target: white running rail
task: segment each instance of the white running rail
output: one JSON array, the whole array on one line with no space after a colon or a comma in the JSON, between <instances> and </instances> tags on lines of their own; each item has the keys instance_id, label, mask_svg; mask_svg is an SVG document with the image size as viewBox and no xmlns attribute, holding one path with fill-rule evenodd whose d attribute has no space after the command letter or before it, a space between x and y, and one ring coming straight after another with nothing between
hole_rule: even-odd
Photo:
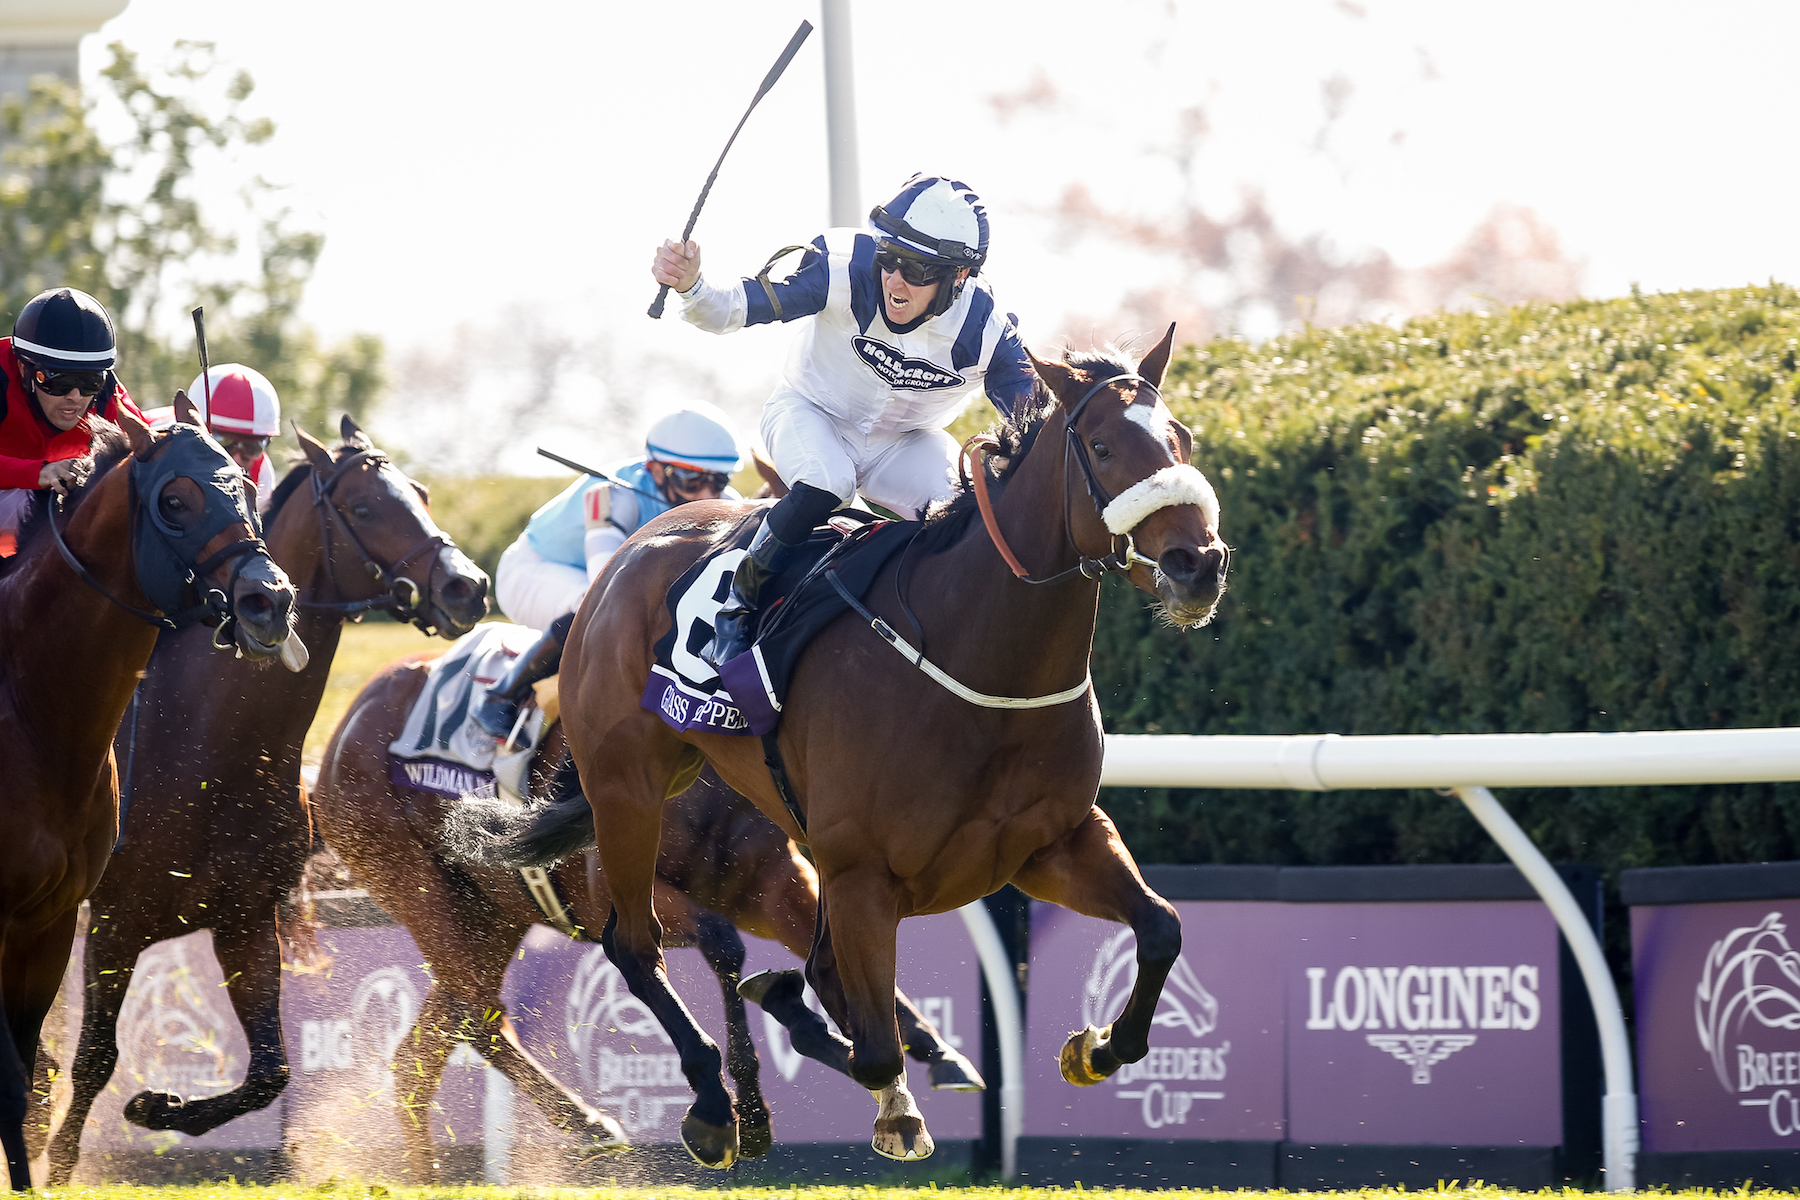
<instances>
[{"instance_id":1,"label":"white running rail","mask_svg":"<svg viewBox=\"0 0 1800 1200\"><path fill-rule=\"evenodd\" d=\"M1335 735L1239 736L1108 735L1101 786L1156 786L1202 788L1286 788L1304 790L1431 788L1454 792L1492 835L1549 906L1580 967L1599 1025L1606 1089L1602 1109L1606 1190L1633 1190L1639 1127L1629 1043L1617 992L1596 937L1564 883L1488 789L1492 787L1557 787L1764 782L1800 780L1800 727L1730 730L1555 734L1344 736Z\"/></svg>"}]
</instances>

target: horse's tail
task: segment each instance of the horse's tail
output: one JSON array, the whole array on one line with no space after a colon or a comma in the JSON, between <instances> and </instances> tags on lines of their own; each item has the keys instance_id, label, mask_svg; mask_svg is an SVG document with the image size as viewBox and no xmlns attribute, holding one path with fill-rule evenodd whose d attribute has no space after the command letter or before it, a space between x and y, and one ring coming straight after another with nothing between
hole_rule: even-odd
<instances>
[{"instance_id":1,"label":"horse's tail","mask_svg":"<svg viewBox=\"0 0 1800 1200\"><path fill-rule=\"evenodd\" d=\"M442 843L452 858L482 866L511 868L544 867L596 844L592 810L580 786L579 777L572 760L565 758L551 778L547 801L522 807L503 800L466 797L452 805L444 826Z\"/></svg>"}]
</instances>

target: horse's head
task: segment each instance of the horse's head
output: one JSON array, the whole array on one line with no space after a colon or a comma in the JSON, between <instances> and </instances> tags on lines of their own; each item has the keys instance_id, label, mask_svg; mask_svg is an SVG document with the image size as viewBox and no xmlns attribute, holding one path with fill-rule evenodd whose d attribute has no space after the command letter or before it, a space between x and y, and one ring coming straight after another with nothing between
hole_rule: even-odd
<instances>
[{"instance_id":1,"label":"horse's head","mask_svg":"<svg viewBox=\"0 0 1800 1200\"><path fill-rule=\"evenodd\" d=\"M1190 462L1192 434L1169 410L1158 391L1172 351L1174 325L1162 341L1145 356L1134 374L1099 356L1078 356L1064 363L1031 358L1038 376L1056 397L1067 427L1065 469L1083 478L1094 505L1070 505L1071 535L1082 552L1101 558L1121 538L1131 547L1133 583L1158 597L1168 618L1180 626L1202 625L1211 619L1225 584L1229 550L1218 536L1218 502L1210 483Z\"/></svg>"},{"instance_id":2,"label":"horse's head","mask_svg":"<svg viewBox=\"0 0 1800 1200\"><path fill-rule=\"evenodd\" d=\"M349 606L382 607L452 640L468 632L488 613L489 577L438 527L428 511L429 492L390 461L347 414L340 423L344 441L335 453L296 425L294 430L308 461L319 543L317 571Z\"/></svg>"},{"instance_id":3,"label":"horse's head","mask_svg":"<svg viewBox=\"0 0 1800 1200\"><path fill-rule=\"evenodd\" d=\"M157 435L125 409L118 420L131 444L130 484L139 505L133 531L133 551L139 585L154 606L179 624L199 620L228 623L236 646L247 656L266 659L279 653L290 632L296 591L282 570L272 561L260 537L246 478L227 452L203 430L199 414L183 392L176 395L177 424Z\"/></svg>"}]
</instances>

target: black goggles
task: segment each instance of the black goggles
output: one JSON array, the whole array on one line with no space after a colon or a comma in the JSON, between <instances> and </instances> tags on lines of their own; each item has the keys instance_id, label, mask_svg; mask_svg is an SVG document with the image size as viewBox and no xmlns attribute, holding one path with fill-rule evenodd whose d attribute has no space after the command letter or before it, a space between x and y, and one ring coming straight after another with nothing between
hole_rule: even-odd
<instances>
[{"instance_id":1,"label":"black goggles","mask_svg":"<svg viewBox=\"0 0 1800 1200\"><path fill-rule=\"evenodd\" d=\"M703 470L665 463L664 468L665 479L678 490L684 492L693 492L705 487L721 493L729 484L729 476L723 472Z\"/></svg>"},{"instance_id":2,"label":"black goggles","mask_svg":"<svg viewBox=\"0 0 1800 1200\"><path fill-rule=\"evenodd\" d=\"M934 263L907 256L895 251L883 249L877 252L874 260L877 270L882 273L897 272L909 286L920 287L942 281L954 272L956 268L940 263Z\"/></svg>"},{"instance_id":3,"label":"black goggles","mask_svg":"<svg viewBox=\"0 0 1800 1200\"><path fill-rule=\"evenodd\" d=\"M265 453L272 439L267 436L241 435L215 435L221 446L230 454L256 457Z\"/></svg>"},{"instance_id":4,"label":"black goggles","mask_svg":"<svg viewBox=\"0 0 1800 1200\"><path fill-rule=\"evenodd\" d=\"M88 397L98 396L104 384L106 372L87 370L65 371L47 371L40 368L35 370L33 379L37 389L48 395L63 396L74 390Z\"/></svg>"}]
</instances>

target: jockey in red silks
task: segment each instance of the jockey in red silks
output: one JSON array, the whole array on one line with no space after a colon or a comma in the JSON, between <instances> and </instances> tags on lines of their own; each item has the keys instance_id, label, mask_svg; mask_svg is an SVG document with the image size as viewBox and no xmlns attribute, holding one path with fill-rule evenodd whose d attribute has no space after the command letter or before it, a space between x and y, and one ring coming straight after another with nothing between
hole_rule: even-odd
<instances>
[{"instance_id":1,"label":"jockey in red silks","mask_svg":"<svg viewBox=\"0 0 1800 1200\"><path fill-rule=\"evenodd\" d=\"M142 415L114 374L116 342L112 321L102 305L86 293L66 287L42 292L20 310L10 338L0 339L0 525L0 555L11 555L18 525L33 497L42 490L62 495L84 480L92 437L90 417L116 420L121 408L142 419Z\"/></svg>"},{"instance_id":2,"label":"jockey in red silks","mask_svg":"<svg viewBox=\"0 0 1800 1200\"><path fill-rule=\"evenodd\" d=\"M280 402L274 386L259 371L241 364L231 363L211 367L207 375L198 375L186 392L204 420L205 426L256 486L258 516L266 513L277 482L275 471L268 452L270 441L280 433ZM173 408L157 408L148 411L153 427L161 429L174 421Z\"/></svg>"}]
</instances>

